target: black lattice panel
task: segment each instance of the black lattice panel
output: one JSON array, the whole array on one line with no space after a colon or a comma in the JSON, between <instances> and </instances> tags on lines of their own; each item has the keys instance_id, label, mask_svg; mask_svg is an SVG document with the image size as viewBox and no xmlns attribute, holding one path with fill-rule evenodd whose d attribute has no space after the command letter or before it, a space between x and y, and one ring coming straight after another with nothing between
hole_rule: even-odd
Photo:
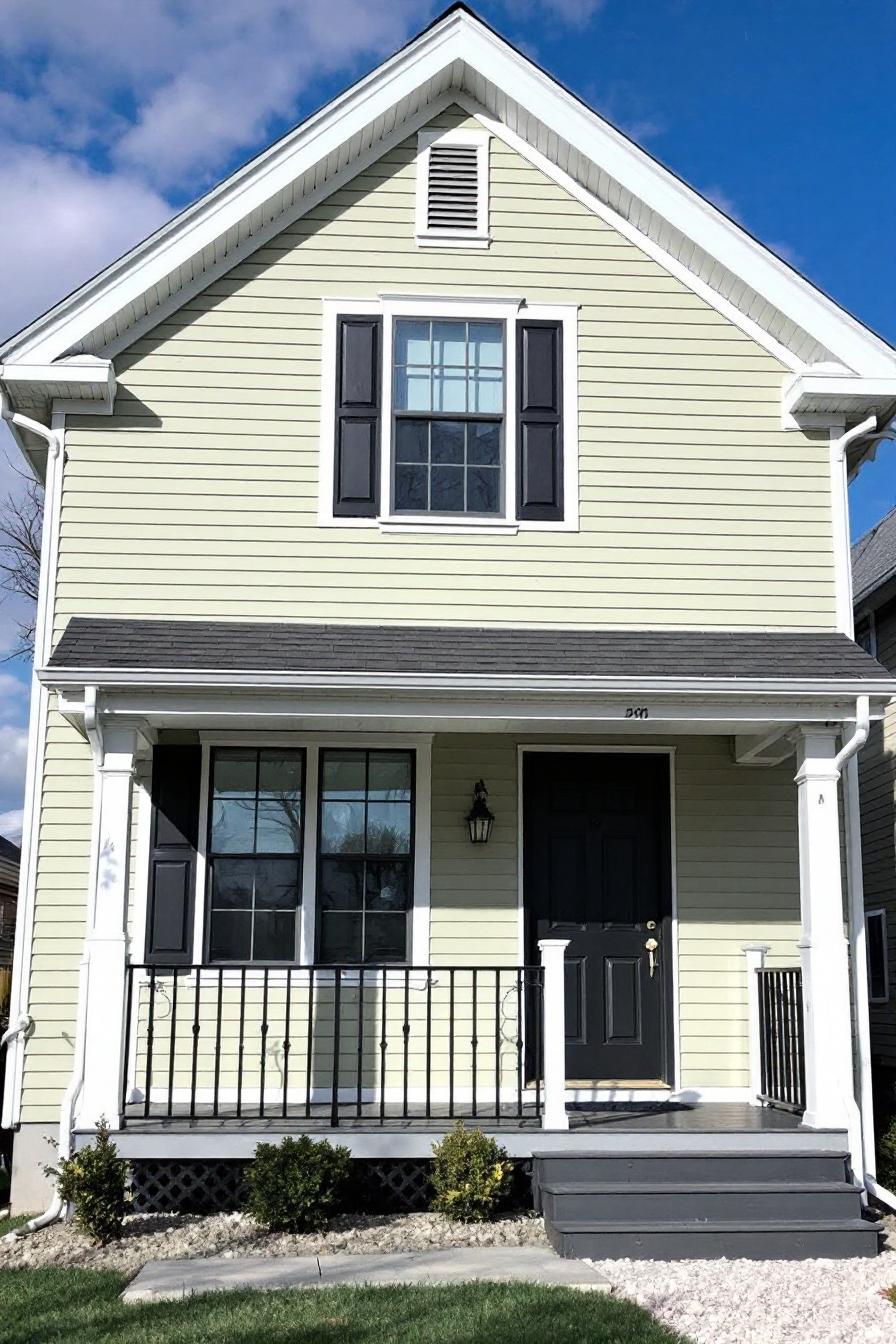
<instances>
[{"instance_id":1,"label":"black lattice panel","mask_svg":"<svg viewBox=\"0 0 896 1344\"><path fill-rule=\"evenodd\" d=\"M365 1207L378 1211L404 1212L428 1209L432 1193L430 1179L432 1163L429 1159L387 1160L373 1160L357 1159L355 1164L357 1188L362 1195Z\"/></svg>"},{"instance_id":2,"label":"black lattice panel","mask_svg":"<svg viewBox=\"0 0 896 1344\"><path fill-rule=\"evenodd\" d=\"M131 1164L132 1210L138 1213L210 1213L229 1212L242 1208L245 1202L244 1163L232 1161L144 1161Z\"/></svg>"}]
</instances>

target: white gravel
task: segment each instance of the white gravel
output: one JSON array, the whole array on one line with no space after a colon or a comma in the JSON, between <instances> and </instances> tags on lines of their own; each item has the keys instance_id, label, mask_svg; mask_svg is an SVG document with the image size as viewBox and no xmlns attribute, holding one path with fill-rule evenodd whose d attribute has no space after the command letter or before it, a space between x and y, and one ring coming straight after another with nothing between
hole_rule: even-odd
<instances>
[{"instance_id":1,"label":"white gravel","mask_svg":"<svg viewBox=\"0 0 896 1344\"><path fill-rule=\"evenodd\" d=\"M896 1283L896 1251L889 1249L876 1258L788 1261L716 1260L670 1262L613 1260L589 1261L612 1285L613 1291L642 1305L664 1323L697 1344L892 1344L896 1339L896 1308L879 1295L882 1289Z\"/></svg>"},{"instance_id":2,"label":"white gravel","mask_svg":"<svg viewBox=\"0 0 896 1344\"><path fill-rule=\"evenodd\" d=\"M458 1246L547 1246L542 1220L532 1214L519 1214L482 1225L453 1223L435 1212L398 1215L348 1215L335 1219L326 1232L301 1235L267 1233L245 1214L237 1213L212 1216L138 1215L127 1217L122 1240L99 1248L73 1226L59 1223L13 1243L0 1242L0 1269L52 1265L118 1270L130 1273L152 1260L179 1258L312 1255L337 1252L380 1253Z\"/></svg>"}]
</instances>

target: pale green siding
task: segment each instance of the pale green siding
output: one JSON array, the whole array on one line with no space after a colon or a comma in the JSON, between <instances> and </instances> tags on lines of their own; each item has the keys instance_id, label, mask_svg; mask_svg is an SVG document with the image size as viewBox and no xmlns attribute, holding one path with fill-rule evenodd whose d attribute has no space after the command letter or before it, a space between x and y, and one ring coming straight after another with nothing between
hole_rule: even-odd
<instances>
[{"instance_id":1,"label":"pale green siding","mask_svg":"<svg viewBox=\"0 0 896 1344\"><path fill-rule=\"evenodd\" d=\"M826 627L835 620L827 443L780 429L781 365L735 326L499 140L491 142L492 247L487 251L419 250L413 241L414 142L411 138L115 359L120 389L112 418L72 420L68 432L56 625L75 613L318 620L658 626ZM317 523L322 297L375 296L380 290L472 295L503 294L581 305L579 339L581 531L479 537L382 534L377 528L319 529Z\"/></svg>"}]
</instances>

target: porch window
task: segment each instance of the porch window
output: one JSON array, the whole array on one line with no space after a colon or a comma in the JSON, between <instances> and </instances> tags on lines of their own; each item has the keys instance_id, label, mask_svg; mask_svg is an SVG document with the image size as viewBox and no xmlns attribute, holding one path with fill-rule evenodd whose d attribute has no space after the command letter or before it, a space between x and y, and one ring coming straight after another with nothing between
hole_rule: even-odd
<instances>
[{"instance_id":1,"label":"porch window","mask_svg":"<svg viewBox=\"0 0 896 1344\"><path fill-rule=\"evenodd\" d=\"M504 413L504 323L492 321L398 319L395 324L393 404L394 412L393 508L396 513L503 515L502 445Z\"/></svg>"},{"instance_id":2,"label":"porch window","mask_svg":"<svg viewBox=\"0 0 896 1344\"><path fill-rule=\"evenodd\" d=\"M324 749L321 754L318 880L318 961L331 964L402 962L407 960L409 914L412 908L413 856L414 760L412 751L348 749Z\"/></svg>"},{"instance_id":3,"label":"porch window","mask_svg":"<svg viewBox=\"0 0 896 1344\"><path fill-rule=\"evenodd\" d=\"M866 912L866 947L868 971L869 1000L873 1003L885 1003L889 1000L888 965L887 913L884 908Z\"/></svg>"},{"instance_id":4,"label":"porch window","mask_svg":"<svg viewBox=\"0 0 896 1344\"><path fill-rule=\"evenodd\" d=\"M208 855L209 861L210 959L214 961L259 962L295 962L298 958L298 911L301 899L301 878L305 752L299 750L230 748L214 750L211 760L211 799Z\"/></svg>"}]
</instances>

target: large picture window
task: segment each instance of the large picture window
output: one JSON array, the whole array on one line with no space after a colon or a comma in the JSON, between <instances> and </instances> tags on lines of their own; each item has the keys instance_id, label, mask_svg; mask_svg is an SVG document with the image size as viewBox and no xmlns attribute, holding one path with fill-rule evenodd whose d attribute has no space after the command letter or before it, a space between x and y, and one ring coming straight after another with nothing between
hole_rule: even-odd
<instances>
[{"instance_id":1,"label":"large picture window","mask_svg":"<svg viewBox=\"0 0 896 1344\"><path fill-rule=\"evenodd\" d=\"M504 323L493 321L399 319L395 322L393 400L394 422L393 506L396 513L448 513L475 515L500 515L503 511L502 434L504 415Z\"/></svg>"},{"instance_id":2,"label":"large picture window","mask_svg":"<svg viewBox=\"0 0 896 1344\"><path fill-rule=\"evenodd\" d=\"M318 880L318 961L333 964L404 962L407 958L409 912L412 908L414 759L412 751L347 749L338 748L321 751Z\"/></svg>"},{"instance_id":3,"label":"large picture window","mask_svg":"<svg viewBox=\"0 0 896 1344\"><path fill-rule=\"evenodd\" d=\"M211 760L209 846L209 957L215 961L258 962L295 962L299 955L297 913L300 905L304 790L304 751L277 748L259 749L240 748L214 749Z\"/></svg>"}]
</instances>

